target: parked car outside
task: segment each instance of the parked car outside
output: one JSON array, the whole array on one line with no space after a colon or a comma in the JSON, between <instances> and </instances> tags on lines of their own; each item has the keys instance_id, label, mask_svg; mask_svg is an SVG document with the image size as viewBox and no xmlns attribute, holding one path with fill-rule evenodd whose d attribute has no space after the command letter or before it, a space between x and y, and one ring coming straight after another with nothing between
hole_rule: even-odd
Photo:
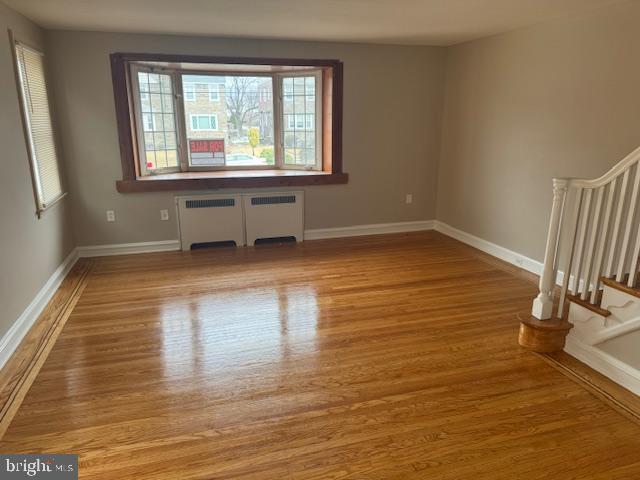
<instances>
[{"instance_id":1,"label":"parked car outside","mask_svg":"<svg viewBox=\"0 0 640 480\"><path fill-rule=\"evenodd\" d=\"M226 166L264 166L268 165L267 159L259 157L244 153L231 153L226 155Z\"/></svg>"}]
</instances>

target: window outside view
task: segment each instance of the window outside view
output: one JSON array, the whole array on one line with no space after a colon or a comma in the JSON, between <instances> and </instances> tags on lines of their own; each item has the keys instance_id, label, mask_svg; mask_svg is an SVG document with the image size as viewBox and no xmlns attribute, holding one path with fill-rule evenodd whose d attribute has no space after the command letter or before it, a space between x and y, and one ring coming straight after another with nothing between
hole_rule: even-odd
<instances>
[{"instance_id":1,"label":"window outside view","mask_svg":"<svg viewBox=\"0 0 640 480\"><path fill-rule=\"evenodd\" d=\"M252 166L267 166L275 164L274 143L273 85L272 76L224 76L183 74L182 79L186 132L189 154L189 163L193 166L225 166L229 167ZM194 140L223 140L224 156L215 154L206 144ZM217 148L221 148L223 144L217 143Z\"/></svg>"}]
</instances>

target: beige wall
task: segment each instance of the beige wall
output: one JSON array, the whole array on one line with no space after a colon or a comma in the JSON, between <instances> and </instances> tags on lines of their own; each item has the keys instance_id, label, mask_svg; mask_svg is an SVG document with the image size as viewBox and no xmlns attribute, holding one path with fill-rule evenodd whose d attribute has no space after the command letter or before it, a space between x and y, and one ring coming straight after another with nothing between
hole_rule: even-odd
<instances>
[{"instance_id":1,"label":"beige wall","mask_svg":"<svg viewBox=\"0 0 640 480\"><path fill-rule=\"evenodd\" d=\"M640 1L609 7L578 19L558 21L457 46L448 50L445 107L437 205L438 219L460 229L538 260L542 260L551 202L551 179L555 176L594 178L602 174L640 144Z\"/></svg>"},{"instance_id":2,"label":"beige wall","mask_svg":"<svg viewBox=\"0 0 640 480\"><path fill-rule=\"evenodd\" d=\"M2 172L0 176L0 295L0 338L4 335L29 304L51 275L70 252L74 245L69 221L68 199L53 207L39 219L35 216L35 207L27 153L19 109L19 102L7 29L12 29L17 39L34 46L43 47L43 32L27 20L0 3L0 139Z\"/></svg>"},{"instance_id":3,"label":"beige wall","mask_svg":"<svg viewBox=\"0 0 640 480\"><path fill-rule=\"evenodd\" d=\"M345 76L344 115L344 170L350 174L349 185L306 187L306 228L318 228L431 219L435 217L435 206L444 66L444 50L437 48L266 41L169 36L70 32L47 32L47 39L55 60L55 89L71 189L74 193L73 208L75 232L80 245L105 244L177 239L177 229L174 214L169 222L160 222L159 209L167 209L174 213L173 193L118 194L114 182L121 177L121 170L108 54L112 52L151 52L273 57L336 58L344 61ZM110 208L116 211L117 223L106 223L104 212ZM414 204L405 205L405 193L414 193Z\"/></svg>"}]
</instances>

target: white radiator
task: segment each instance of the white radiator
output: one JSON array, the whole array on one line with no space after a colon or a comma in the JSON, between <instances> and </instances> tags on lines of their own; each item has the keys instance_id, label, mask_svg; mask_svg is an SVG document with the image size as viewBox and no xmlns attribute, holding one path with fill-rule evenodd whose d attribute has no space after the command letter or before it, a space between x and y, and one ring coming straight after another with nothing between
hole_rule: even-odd
<instances>
[{"instance_id":1,"label":"white radiator","mask_svg":"<svg viewBox=\"0 0 640 480\"><path fill-rule=\"evenodd\" d=\"M238 246L244 245L244 229L242 200L240 195L221 195L205 195L176 197L181 245L183 251L189 250L193 244L224 241L235 241Z\"/></svg>"},{"instance_id":2,"label":"white radiator","mask_svg":"<svg viewBox=\"0 0 640 480\"><path fill-rule=\"evenodd\" d=\"M242 195L245 221L246 243L253 246L257 239L294 236L298 242L302 242L304 233L304 192L298 192L247 194Z\"/></svg>"}]
</instances>

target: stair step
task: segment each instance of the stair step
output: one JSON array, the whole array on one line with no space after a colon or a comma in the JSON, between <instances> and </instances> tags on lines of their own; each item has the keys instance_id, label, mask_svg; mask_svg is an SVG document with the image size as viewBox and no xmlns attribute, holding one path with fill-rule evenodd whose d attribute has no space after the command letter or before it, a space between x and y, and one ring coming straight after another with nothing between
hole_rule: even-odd
<instances>
[{"instance_id":1,"label":"stair step","mask_svg":"<svg viewBox=\"0 0 640 480\"><path fill-rule=\"evenodd\" d=\"M592 304L589 300L584 300L580 298L580 295L567 295L567 299L570 301L590 310L604 317L607 317L611 315L610 311L601 307L602 291L599 291L596 297L596 304ZM587 293L587 299L591 298L591 293Z\"/></svg>"},{"instance_id":2,"label":"stair step","mask_svg":"<svg viewBox=\"0 0 640 480\"><path fill-rule=\"evenodd\" d=\"M629 287L626 283L626 278L628 278L628 274L625 278L623 283L616 281L615 277L611 278L601 277L601 280L603 284L633 296L640 298L640 289L637 287Z\"/></svg>"}]
</instances>

